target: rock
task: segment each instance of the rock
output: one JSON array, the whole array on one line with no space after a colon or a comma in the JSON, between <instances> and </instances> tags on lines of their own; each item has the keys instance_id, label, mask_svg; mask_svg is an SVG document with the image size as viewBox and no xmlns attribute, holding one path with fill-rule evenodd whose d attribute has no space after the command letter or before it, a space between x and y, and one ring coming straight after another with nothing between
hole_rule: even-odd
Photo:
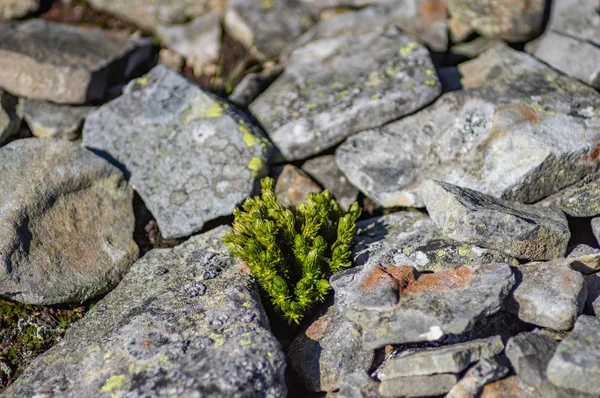
<instances>
[{"instance_id":1,"label":"rock","mask_svg":"<svg viewBox=\"0 0 600 398\"><path fill-rule=\"evenodd\" d=\"M498 46L503 46L505 42L500 39L487 37L485 36L481 36L477 38L468 42L460 42L453 45L450 49L451 53L463 56L469 58L474 58L489 50L494 48Z\"/></svg>"},{"instance_id":2,"label":"rock","mask_svg":"<svg viewBox=\"0 0 600 398\"><path fill-rule=\"evenodd\" d=\"M512 1L508 0L488 0L484 1L468 0L448 0L447 4L450 15L449 26L453 35L457 41L463 41L474 31L482 35L513 42L526 41L534 37L542 29L546 4L545 0L535 0L531 1L523 0Z\"/></svg>"},{"instance_id":3,"label":"rock","mask_svg":"<svg viewBox=\"0 0 600 398\"><path fill-rule=\"evenodd\" d=\"M224 25L227 32L241 43L254 54L260 60L275 58L280 55L281 51L295 39L308 29L317 20L316 9L301 1L293 0L265 0L261 1L229 0L225 16Z\"/></svg>"},{"instance_id":4,"label":"rock","mask_svg":"<svg viewBox=\"0 0 600 398\"><path fill-rule=\"evenodd\" d=\"M79 106L59 105L44 101L36 100L30 100L21 98L16 112L22 117L28 125L34 136L58 138L68 140L75 140L80 136L81 128L84 120L96 108L89 106Z\"/></svg>"},{"instance_id":5,"label":"rock","mask_svg":"<svg viewBox=\"0 0 600 398\"><path fill-rule=\"evenodd\" d=\"M507 344L505 352L520 381L532 387L539 387L548 382L546 375L546 368L556 349L558 342L547 335L537 330L532 332L522 333L510 339Z\"/></svg>"},{"instance_id":6,"label":"rock","mask_svg":"<svg viewBox=\"0 0 600 398\"><path fill-rule=\"evenodd\" d=\"M156 27L156 32L162 44L187 59L187 64L192 66L194 71L202 71L203 67L208 64L216 61L219 55L221 40L221 33L220 14L219 10L214 10L204 15L200 16L185 24L177 25L160 25Z\"/></svg>"},{"instance_id":7,"label":"rock","mask_svg":"<svg viewBox=\"0 0 600 398\"><path fill-rule=\"evenodd\" d=\"M422 183L429 179L439 180L479 191L497 197L527 203L534 203L580 180L597 169L600 152L597 148L600 131L596 126L600 125L600 94L593 89L554 71L528 55L505 47L498 47L485 52L476 59L459 65L464 89L446 93L432 105L417 113L378 129L364 131L349 138L336 150L336 161L350 182L378 204L386 206L424 206L420 192Z\"/></svg>"},{"instance_id":8,"label":"rock","mask_svg":"<svg viewBox=\"0 0 600 398\"><path fill-rule=\"evenodd\" d=\"M281 65L275 65L258 73L252 73L245 75L234 89L232 93L229 97L229 100L240 106L245 108L261 94L276 78L280 76L284 69Z\"/></svg>"},{"instance_id":9,"label":"rock","mask_svg":"<svg viewBox=\"0 0 600 398\"><path fill-rule=\"evenodd\" d=\"M5 393L6 397L45 395L49 391L59 391L62 397L114 395L136 397L169 395L215 397L286 396L285 373L285 358L278 342L269 330L268 320L260 303L253 280L241 261L233 259L220 240L227 228L220 227L205 234L196 236L174 249L154 249L135 264L118 287L101 300L78 322L70 328L61 342L34 360L24 373ZM205 284L205 294L189 294L189 284ZM155 271L160 268L169 270L161 275Z\"/></svg>"},{"instance_id":10,"label":"rock","mask_svg":"<svg viewBox=\"0 0 600 398\"><path fill-rule=\"evenodd\" d=\"M379 392L379 384L369 376L366 372L362 371L363 372L355 372L341 378L340 383L339 397L350 398L362 398L367 397L378 398L382 395Z\"/></svg>"},{"instance_id":11,"label":"rock","mask_svg":"<svg viewBox=\"0 0 600 398\"><path fill-rule=\"evenodd\" d=\"M363 350L360 330L351 322L346 319L332 306L328 311L311 323L309 327L294 340L290 346L287 353L289 365L299 377L307 390L315 392L326 391L334 391L340 389L340 380L350 374L367 372L370 368L374 358L374 352L370 350Z\"/></svg>"},{"instance_id":12,"label":"rock","mask_svg":"<svg viewBox=\"0 0 600 398\"><path fill-rule=\"evenodd\" d=\"M100 108L86 119L83 131L83 141L85 146L106 156L118 163L130 173L130 181L156 219L164 239L188 236L202 228L205 222L231 213L234 208L252 193L255 183L265 172L270 147L257 129L240 117L229 104L205 92L173 71L159 64L145 76L132 82L126 87L122 96Z\"/></svg>"},{"instance_id":13,"label":"rock","mask_svg":"<svg viewBox=\"0 0 600 398\"><path fill-rule=\"evenodd\" d=\"M479 393L484 386L489 383L500 379L509 373L509 368L500 363L496 360L492 358L485 358L480 360L477 364L470 368L454 387L450 390L446 396L446 398L469 398L479 396Z\"/></svg>"},{"instance_id":14,"label":"rock","mask_svg":"<svg viewBox=\"0 0 600 398\"><path fill-rule=\"evenodd\" d=\"M21 18L29 14L37 11L40 7L40 0L0 0L0 20L9 20L14 19Z\"/></svg>"},{"instance_id":15,"label":"rock","mask_svg":"<svg viewBox=\"0 0 600 398\"><path fill-rule=\"evenodd\" d=\"M501 353L505 347L499 335L493 337L455 344L414 352L403 355L403 353L388 360L384 364L377 374L378 378L383 381L391 378L421 375L430 375L440 373L460 373L472 363Z\"/></svg>"},{"instance_id":16,"label":"rock","mask_svg":"<svg viewBox=\"0 0 600 398\"><path fill-rule=\"evenodd\" d=\"M464 242L498 250L521 259L536 260L549 260L565 255L570 235L569 226L566 218L562 212L533 205L527 205L497 198L469 189L439 181L429 181L422 187L422 196L431 217L445 235L460 242Z\"/></svg>"},{"instance_id":17,"label":"rock","mask_svg":"<svg viewBox=\"0 0 600 398\"><path fill-rule=\"evenodd\" d=\"M16 111L17 103L18 99L10 94L0 90L0 144L4 143L19 132L21 121Z\"/></svg>"},{"instance_id":18,"label":"rock","mask_svg":"<svg viewBox=\"0 0 600 398\"><path fill-rule=\"evenodd\" d=\"M382 381L379 388L381 395L388 397L421 397L442 395L449 391L457 383L457 376L453 374L436 374L425 376L413 376L390 379Z\"/></svg>"},{"instance_id":19,"label":"rock","mask_svg":"<svg viewBox=\"0 0 600 398\"><path fill-rule=\"evenodd\" d=\"M21 302L32 304L51 304L86 301L113 288L137 258L138 248L133 240L134 216L132 207L133 193L124 180L121 172L104 160L75 144L58 140L29 138L17 140L0 149L0 191L4 200L0 216L0 295Z\"/></svg>"},{"instance_id":20,"label":"rock","mask_svg":"<svg viewBox=\"0 0 600 398\"><path fill-rule=\"evenodd\" d=\"M597 218L593 218L590 223L591 224L592 232L594 236L596 239L596 241L600 243L600 217L595 217Z\"/></svg>"},{"instance_id":21,"label":"rock","mask_svg":"<svg viewBox=\"0 0 600 398\"><path fill-rule=\"evenodd\" d=\"M587 296L587 290L582 275L570 267L567 261L560 259L547 262L522 264L514 268L517 284L505 303L506 309L515 314L523 321L539 326L545 327L555 330L570 330L578 316L582 312Z\"/></svg>"},{"instance_id":22,"label":"rock","mask_svg":"<svg viewBox=\"0 0 600 398\"><path fill-rule=\"evenodd\" d=\"M590 275L585 275L584 278L586 285L588 293L587 301L586 301L584 313L587 315L593 315L600 318L600 275L596 274L592 274Z\"/></svg>"},{"instance_id":23,"label":"rock","mask_svg":"<svg viewBox=\"0 0 600 398\"><path fill-rule=\"evenodd\" d=\"M594 217L600 215L600 182L597 175L593 174L549 197L536 204L547 207L552 207L562 211L572 217Z\"/></svg>"},{"instance_id":24,"label":"rock","mask_svg":"<svg viewBox=\"0 0 600 398\"><path fill-rule=\"evenodd\" d=\"M334 155L327 155L315 158L306 161L301 168L312 177L321 185L330 192L342 207L347 210L358 198L358 190L352 185L348 181L336 164Z\"/></svg>"},{"instance_id":25,"label":"rock","mask_svg":"<svg viewBox=\"0 0 600 398\"><path fill-rule=\"evenodd\" d=\"M600 271L600 249L595 248L582 244L575 247L568 256L567 259L572 268L584 274L591 274Z\"/></svg>"},{"instance_id":26,"label":"rock","mask_svg":"<svg viewBox=\"0 0 600 398\"><path fill-rule=\"evenodd\" d=\"M547 373L548 379L557 386L571 389L596 396L600 395L600 364L598 360L600 356L600 318L582 315L578 319L571 333L563 340L559 344L554 355L548 364Z\"/></svg>"},{"instance_id":27,"label":"rock","mask_svg":"<svg viewBox=\"0 0 600 398\"><path fill-rule=\"evenodd\" d=\"M418 110L439 95L441 88L427 50L413 38L392 26L384 32L375 32L358 35L347 34L331 38L313 40L293 51L288 59L285 71L248 107L265 128L285 159L292 160L307 158L337 144L353 133L376 126Z\"/></svg>"},{"instance_id":28,"label":"rock","mask_svg":"<svg viewBox=\"0 0 600 398\"><path fill-rule=\"evenodd\" d=\"M47 100L58 103L80 104L103 99L109 86L126 78L151 55L150 43L119 39L108 35L99 29L82 29L41 20L27 20L29 21L0 24L0 86L14 94L34 99Z\"/></svg>"},{"instance_id":29,"label":"rock","mask_svg":"<svg viewBox=\"0 0 600 398\"><path fill-rule=\"evenodd\" d=\"M294 166L289 164L284 166L282 171L277 180L275 187L275 194L278 200L283 206L290 207L295 207L300 203L305 201L309 193L317 193L321 192L321 188L303 172Z\"/></svg>"},{"instance_id":30,"label":"rock","mask_svg":"<svg viewBox=\"0 0 600 398\"><path fill-rule=\"evenodd\" d=\"M177 72L181 72L183 68L185 61L183 57L175 52L166 48L162 48L159 52L159 58L158 63L162 64Z\"/></svg>"},{"instance_id":31,"label":"rock","mask_svg":"<svg viewBox=\"0 0 600 398\"><path fill-rule=\"evenodd\" d=\"M539 398L541 395L534 390L519 384L515 376L510 376L510 377L485 385L481 393L480 398Z\"/></svg>"}]
</instances>

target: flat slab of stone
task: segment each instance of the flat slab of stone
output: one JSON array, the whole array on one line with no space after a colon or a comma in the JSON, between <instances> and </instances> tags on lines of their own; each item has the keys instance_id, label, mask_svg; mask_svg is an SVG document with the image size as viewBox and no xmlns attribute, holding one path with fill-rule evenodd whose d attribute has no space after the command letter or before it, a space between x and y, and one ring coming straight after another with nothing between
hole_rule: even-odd
<instances>
[{"instance_id":1,"label":"flat slab of stone","mask_svg":"<svg viewBox=\"0 0 600 398\"><path fill-rule=\"evenodd\" d=\"M99 29L84 29L35 19L26 21L0 24L0 86L13 94L33 99L46 100L58 103L80 104L103 99L108 87L123 80L151 55L150 43L119 39L108 35Z\"/></svg>"},{"instance_id":2,"label":"flat slab of stone","mask_svg":"<svg viewBox=\"0 0 600 398\"><path fill-rule=\"evenodd\" d=\"M533 205L527 205L497 198L469 189L438 181L429 181L423 185L422 192L424 202L431 217L445 235L460 242L464 242L502 251L517 258L531 260L549 260L564 256L571 236L567 219L562 212Z\"/></svg>"},{"instance_id":3,"label":"flat slab of stone","mask_svg":"<svg viewBox=\"0 0 600 398\"><path fill-rule=\"evenodd\" d=\"M53 304L69 302L83 302L108 291L118 284L138 255L138 248L133 239L134 219L132 204L133 192L117 168L78 145L66 141L40 138L28 138L14 141L0 149L0 190L3 200L0 212L0 296L30 304Z\"/></svg>"},{"instance_id":4,"label":"flat slab of stone","mask_svg":"<svg viewBox=\"0 0 600 398\"><path fill-rule=\"evenodd\" d=\"M17 113L17 98L2 90L0 90L0 144L5 142L16 134L18 133L21 123L21 119Z\"/></svg>"},{"instance_id":5,"label":"flat slab of stone","mask_svg":"<svg viewBox=\"0 0 600 398\"><path fill-rule=\"evenodd\" d=\"M309 174L313 178L321 185L330 192L342 207L347 210L357 199L359 191L348 181L336 164L334 155L325 155L320 157L314 158L307 161L301 166L302 170Z\"/></svg>"},{"instance_id":6,"label":"flat slab of stone","mask_svg":"<svg viewBox=\"0 0 600 398\"><path fill-rule=\"evenodd\" d=\"M351 183L376 202L384 207L403 206L424 206L421 194L422 183L429 179L439 180L479 191L493 196L525 203L534 203L580 180L597 169L599 153L597 145L600 134L600 93L575 79L560 74L528 55L502 46L487 51L474 60L460 64L463 89L446 93L432 105L412 115L378 129L364 131L349 138L336 150L336 161Z\"/></svg>"},{"instance_id":7,"label":"flat slab of stone","mask_svg":"<svg viewBox=\"0 0 600 398\"><path fill-rule=\"evenodd\" d=\"M18 113L28 125L33 135L37 137L49 137L70 140L76 140L80 135L83 122L88 115L95 110L95 107L89 106L81 106L59 105L50 102L37 100L32 100L21 98L17 109Z\"/></svg>"},{"instance_id":8,"label":"flat slab of stone","mask_svg":"<svg viewBox=\"0 0 600 398\"><path fill-rule=\"evenodd\" d=\"M426 376L413 376L390 379L382 381L379 387L379 391L383 397L421 397L442 395L448 392L456 383L458 379L456 375L452 374L438 374Z\"/></svg>"},{"instance_id":9,"label":"flat slab of stone","mask_svg":"<svg viewBox=\"0 0 600 398\"><path fill-rule=\"evenodd\" d=\"M4 392L5 397L46 395L48 391L60 391L61 397L128 396L164 396L245 397L258 396L285 397L287 392L284 376L286 364L280 344L271 333L252 278L241 262L232 258L220 239L227 230L224 226L205 234L196 236L174 249L155 249L136 262L119 286L96 304L84 317L69 329L61 342L34 360L21 377Z\"/></svg>"},{"instance_id":10,"label":"flat slab of stone","mask_svg":"<svg viewBox=\"0 0 600 398\"><path fill-rule=\"evenodd\" d=\"M266 173L270 146L257 129L247 122L227 103L202 90L175 72L160 64L143 77L132 82L126 87L122 96L100 108L86 119L83 130L84 145L121 165L129 175L129 181L156 219L163 236L167 239L187 236L200 230L207 221L230 214L234 208L252 193L256 181Z\"/></svg>"},{"instance_id":11,"label":"flat slab of stone","mask_svg":"<svg viewBox=\"0 0 600 398\"><path fill-rule=\"evenodd\" d=\"M364 129L375 127L420 109L439 95L441 87L427 50L412 37L392 26L385 30L355 35L350 33L310 41L290 54L285 71L249 107L287 160L303 159L317 154L342 141L350 135Z\"/></svg>"}]
</instances>

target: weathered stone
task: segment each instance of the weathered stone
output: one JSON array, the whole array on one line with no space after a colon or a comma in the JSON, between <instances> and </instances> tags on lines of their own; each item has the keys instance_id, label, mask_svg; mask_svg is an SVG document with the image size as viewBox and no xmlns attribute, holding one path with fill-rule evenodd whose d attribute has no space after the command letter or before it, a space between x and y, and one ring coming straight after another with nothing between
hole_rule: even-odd
<instances>
[{"instance_id":1,"label":"weathered stone","mask_svg":"<svg viewBox=\"0 0 600 398\"><path fill-rule=\"evenodd\" d=\"M441 395L447 393L457 383L457 376L453 374L436 374L425 376L413 376L390 379L382 381L379 388L380 393L386 397L420 397Z\"/></svg>"},{"instance_id":2,"label":"weathered stone","mask_svg":"<svg viewBox=\"0 0 600 398\"><path fill-rule=\"evenodd\" d=\"M470 58L474 58L491 49L495 47L504 45L504 41L496 38L492 38L481 36L477 38L468 42L461 43L457 43L450 48L451 53L463 56Z\"/></svg>"},{"instance_id":3,"label":"weathered stone","mask_svg":"<svg viewBox=\"0 0 600 398\"><path fill-rule=\"evenodd\" d=\"M586 284L588 295L584 310L585 315L592 315L600 317L600 275L596 274L592 274L590 275L585 275L584 278Z\"/></svg>"},{"instance_id":4,"label":"weathered stone","mask_svg":"<svg viewBox=\"0 0 600 398\"><path fill-rule=\"evenodd\" d=\"M527 203L534 203L580 180L597 169L600 152L597 148L600 131L600 94L582 83L558 73L526 54L503 47L497 47L486 52L474 60L460 64L459 69L463 77L461 83L465 89L446 93L434 104L419 112L379 129L364 131L349 138L336 150L336 161L351 183L380 205L388 207L397 206L423 206L420 190L423 182L429 179L440 180L502 198Z\"/></svg>"},{"instance_id":5,"label":"weathered stone","mask_svg":"<svg viewBox=\"0 0 600 398\"><path fill-rule=\"evenodd\" d=\"M277 180L275 187L275 194L278 200L283 206L290 207L295 207L300 203L305 201L309 193L317 193L321 192L321 188L303 172L293 165L285 165Z\"/></svg>"},{"instance_id":6,"label":"weathered stone","mask_svg":"<svg viewBox=\"0 0 600 398\"><path fill-rule=\"evenodd\" d=\"M598 243L599 242L600 244L600 217L595 217L597 218L593 218L590 223L591 224L592 232Z\"/></svg>"},{"instance_id":7,"label":"weathered stone","mask_svg":"<svg viewBox=\"0 0 600 398\"><path fill-rule=\"evenodd\" d=\"M285 47L309 28L317 19L316 9L301 1L293 0L265 0L261 1L229 0L224 22L225 27L230 35L235 38L253 53L258 59L268 59L277 57Z\"/></svg>"},{"instance_id":8,"label":"weathered stone","mask_svg":"<svg viewBox=\"0 0 600 398\"><path fill-rule=\"evenodd\" d=\"M469 189L438 181L429 181L423 185L422 196L432 219L441 229L445 235L460 242L470 243L502 251L518 258L532 260L548 260L565 255L570 235L567 219L562 212L533 205L527 205L497 198Z\"/></svg>"},{"instance_id":9,"label":"weathered stone","mask_svg":"<svg viewBox=\"0 0 600 398\"><path fill-rule=\"evenodd\" d=\"M18 133L21 122L16 110L17 106L17 98L1 90L0 91L0 144L2 144L13 136Z\"/></svg>"},{"instance_id":10,"label":"weathered stone","mask_svg":"<svg viewBox=\"0 0 600 398\"><path fill-rule=\"evenodd\" d=\"M75 144L59 140L30 138L15 141L0 149L0 190L3 200L0 216L0 295L25 303L36 304L52 304L68 302L82 302L112 289L137 258L138 248L133 240L134 220L132 205L133 193L124 180L121 172L104 160Z\"/></svg>"},{"instance_id":11,"label":"weathered stone","mask_svg":"<svg viewBox=\"0 0 600 398\"><path fill-rule=\"evenodd\" d=\"M482 388L487 384L502 378L509 373L509 368L492 358L482 358L477 364L470 368L458 382L448 393L445 398L470 398L477 397Z\"/></svg>"},{"instance_id":12,"label":"weathered stone","mask_svg":"<svg viewBox=\"0 0 600 398\"><path fill-rule=\"evenodd\" d=\"M7 20L20 18L37 11L40 7L40 0L0 0L0 20Z\"/></svg>"},{"instance_id":13,"label":"weathered stone","mask_svg":"<svg viewBox=\"0 0 600 398\"><path fill-rule=\"evenodd\" d=\"M510 377L488 384L484 386L480 396L480 398L538 398L541 396L534 390L526 386L524 387L519 384L515 376L510 376Z\"/></svg>"},{"instance_id":14,"label":"weathered stone","mask_svg":"<svg viewBox=\"0 0 600 398\"><path fill-rule=\"evenodd\" d=\"M592 217L600 215L600 181L597 174L593 174L549 197L536 204L547 207L552 207L560 210L572 217Z\"/></svg>"},{"instance_id":15,"label":"weathered stone","mask_svg":"<svg viewBox=\"0 0 600 398\"><path fill-rule=\"evenodd\" d=\"M350 398L362 398L366 397L373 398L378 398L382 395L379 392L379 384L369 376L366 372L362 371L363 372L355 372L351 374L343 376L340 381L339 397Z\"/></svg>"},{"instance_id":16,"label":"weathered stone","mask_svg":"<svg viewBox=\"0 0 600 398\"><path fill-rule=\"evenodd\" d=\"M558 342L550 337L536 330L535 332L522 333L510 339L507 343L505 352L519 380L527 385L535 387L539 387L548 382L546 375L546 368L556 349Z\"/></svg>"},{"instance_id":17,"label":"weathered stone","mask_svg":"<svg viewBox=\"0 0 600 398\"><path fill-rule=\"evenodd\" d=\"M370 350L364 350L362 346L360 330L351 322L343 318L335 307L331 307L328 311L311 323L309 327L292 342L288 351L288 362L308 390L316 392L323 391L332 391L340 389L340 379L355 372L365 372L369 370L374 358L374 352Z\"/></svg>"},{"instance_id":18,"label":"weathered stone","mask_svg":"<svg viewBox=\"0 0 600 398\"><path fill-rule=\"evenodd\" d=\"M526 41L532 38L541 30L544 19L544 12L547 3L543 0L519 0L515 1L509 0L448 0L447 4L450 15L449 25L452 33L457 41L461 41L465 39L474 31L485 36L503 39L509 41Z\"/></svg>"},{"instance_id":19,"label":"weathered stone","mask_svg":"<svg viewBox=\"0 0 600 398\"><path fill-rule=\"evenodd\" d=\"M367 128L374 127L417 110L433 100L440 92L440 85L427 50L413 38L393 26L384 32L375 32L359 35L347 34L331 38L314 40L298 48L291 53L284 73L250 105L250 109L265 128L285 159L292 160L305 158L318 153L340 142L353 133Z\"/></svg>"},{"instance_id":20,"label":"weathered stone","mask_svg":"<svg viewBox=\"0 0 600 398\"><path fill-rule=\"evenodd\" d=\"M381 369L377 374L380 380L384 380L399 377L421 375L429 375L439 373L460 373L472 363L484 358L492 357L502 352L505 347L499 335L493 337L429 349L405 355L401 354L386 361Z\"/></svg>"},{"instance_id":21,"label":"weathered stone","mask_svg":"<svg viewBox=\"0 0 600 398\"><path fill-rule=\"evenodd\" d=\"M548 364L547 373L548 379L557 386L571 389L596 396L600 395L600 363L598 359L600 355L600 318L582 315L578 319L571 333L563 340L559 344L554 355Z\"/></svg>"},{"instance_id":22,"label":"weathered stone","mask_svg":"<svg viewBox=\"0 0 600 398\"><path fill-rule=\"evenodd\" d=\"M99 29L85 29L39 20L0 24L0 86L14 94L34 99L47 100L58 103L67 103L80 104L85 102L103 99L109 85L116 83L130 75L150 54L150 43L118 39L108 35Z\"/></svg>"},{"instance_id":23,"label":"weathered stone","mask_svg":"<svg viewBox=\"0 0 600 398\"><path fill-rule=\"evenodd\" d=\"M283 72L284 68L280 65L275 65L258 73L247 74L237 85L228 99L241 107L247 107L253 101Z\"/></svg>"},{"instance_id":24,"label":"weathered stone","mask_svg":"<svg viewBox=\"0 0 600 398\"><path fill-rule=\"evenodd\" d=\"M156 219L163 236L167 239L186 236L200 230L205 222L231 213L236 206L252 193L256 180L266 173L269 145L257 129L245 121L228 104L205 92L173 71L159 64L147 75L130 83L122 96L100 108L86 119L83 131L83 142L89 148L105 155L122 165L130 175L130 181Z\"/></svg>"},{"instance_id":25,"label":"weathered stone","mask_svg":"<svg viewBox=\"0 0 600 398\"><path fill-rule=\"evenodd\" d=\"M136 262L119 286L100 301L68 331L61 342L34 360L24 374L4 393L5 397L41 396L59 390L61 397L116 395L127 397L161 396L246 397L259 396L286 397L285 359L279 343L269 331L267 318L261 305L251 276L241 262L233 259L220 240L227 228L221 227L208 233L194 237L174 249L155 249ZM186 295L186 286L194 281L203 283L207 289L204 295ZM169 271L157 277L156 269L164 267Z\"/></svg>"},{"instance_id":26,"label":"weathered stone","mask_svg":"<svg viewBox=\"0 0 600 398\"><path fill-rule=\"evenodd\" d=\"M567 258L571 267L576 270L584 274L591 274L600 271L600 249L594 248L583 244L579 244L569 254Z\"/></svg>"},{"instance_id":27,"label":"weathered stone","mask_svg":"<svg viewBox=\"0 0 600 398\"><path fill-rule=\"evenodd\" d=\"M516 287L505 302L506 310L516 314L522 321L556 330L570 330L578 316L582 311L587 298L587 290L582 275L571 268L566 260L558 259L547 262L537 262L520 265L513 268L517 281Z\"/></svg>"},{"instance_id":28,"label":"weathered stone","mask_svg":"<svg viewBox=\"0 0 600 398\"><path fill-rule=\"evenodd\" d=\"M85 118L96 108L89 106L79 106L59 105L44 101L23 99L21 98L17 110L18 114L24 119L35 137L50 137L71 140L77 139L80 135L82 125Z\"/></svg>"},{"instance_id":29,"label":"weathered stone","mask_svg":"<svg viewBox=\"0 0 600 398\"><path fill-rule=\"evenodd\" d=\"M301 168L332 194L341 206L346 210L357 200L358 194L358 190L352 185L348 181L336 164L334 155L326 155L306 161Z\"/></svg>"}]
</instances>

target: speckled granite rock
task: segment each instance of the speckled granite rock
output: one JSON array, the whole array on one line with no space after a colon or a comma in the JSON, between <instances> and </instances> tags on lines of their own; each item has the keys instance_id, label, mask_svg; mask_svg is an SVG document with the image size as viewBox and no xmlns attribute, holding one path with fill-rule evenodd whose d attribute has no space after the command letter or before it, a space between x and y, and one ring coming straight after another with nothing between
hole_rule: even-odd
<instances>
[{"instance_id":1,"label":"speckled granite rock","mask_svg":"<svg viewBox=\"0 0 600 398\"><path fill-rule=\"evenodd\" d=\"M420 109L440 94L440 85L427 50L413 38L393 26L384 32L374 32L354 35L349 33L331 38L315 39L293 51L288 59L285 71L249 107L287 160L302 159L318 153L340 142L353 133L367 128L374 127Z\"/></svg>"},{"instance_id":2,"label":"speckled granite rock","mask_svg":"<svg viewBox=\"0 0 600 398\"><path fill-rule=\"evenodd\" d=\"M254 282L241 262L233 259L220 240L226 229L221 227L208 233L196 236L174 249L155 249L136 263L116 289L104 298L69 330L61 342L34 360L22 376L4 393L5 397L45 395L51 390L62 397L103 396L139 397L156 396L251 397L261 396L286 397L285 358L278 342L269 331L268 321L258 298Z\"/></svg>"},{"instance_id":3,"label":"speckled granite rock","mask_svg":"<svg viewBox=\"0 0 600 398\"><path fill-rule=\"evenodd\" d=\"M59 105L44 101L23 99L21 98L17 110L18 113L28 125L34 136L58 138L68 140L75 140L80 136L82 124L85 119L96 108L89 106L79 106Z\"/></svg>"},{"instance_id":4,"label":"speckled granite rock","mask_svg":"<svg viewBox=\"0 0 600 398\"><path fill-rule=\"evenodd\" d=\"M3 199L0 214L0 296L31 304L52 304L68 302L82 302L113 289L138 256L138 248L133 240L134 216L132 207L133 193L118 169L78 145L66 141L38 138L15 140L0 149L0 189Z\"/></svg>"},{"instance_id":5,"label":"speckled granite rock","mask_svg":"<svg viewBox=\"0 0 600 398\"><path fill-rule=\"evenodd\" d=\"M576 183L537 203L539 206L552 207L558 209L570 216L575 217L594 217L600 214L600 181L597 174L593 174Z\"/></svg>"},{"instance_id":6,"label":"speckled granite rock","mask_svg":"<svg viewBox=\"0 0 600 398\"><path fill-rule=\"evenodd\" d=\"M21 120L16 111L18 99L15 97L4 91L0 90L0 144L5 142L17 133L21 124Z\"/></svg>"},{"instance_id":7,"label":"speckled granite rock","mask_svg":"<svg viewBox=\"0 0 600 398\"><path fill-rule=\"evenodd\" d=\"M428 181L422 187L422 196L432 219L442 231L444 235L459 241L498 250L521 259L536 260L550 260L565 255L571 234L567 220L563 213L556 210L499 199L473 190L438 181Z\"/></svg>"},{"instance_id":8,"label":"speckled granite rock","mask_svg":"<svg viewBox=\"0 0 600 398\"><path fill-rule=\"evenodd\" d=\"M349 180L365 194L382 206L424 206L420 193L421 184L428 179L440 180L495 196L526 203L534 203L576 182L597 169L599 154L596 143L600 135L600 93L572 78L563 76L526 54L502 46L485 52L476 59L460 65L464 90L449 92L424 110L378 129L361 132L350 138L336 150L336 161Z\"/></svg>"},{"instance_id":9,"label":"speckled granite rock","mask_svg":"<svg viewBox=\"0 0 600 398\"><path fill-rule=\"evenodd\" d=\"M281 204L287 207L295 207L301 202L305 201L309 193L320 193L322 190L314 181L298 168L292 165L285 165L279 176L275 185L275 193L276 197Z\"/></svg>"},{"instance_id":10,"label":"speckled granite rock","mask_svg":"<svg viewBox=\"0 0 600 398\"><path fill-rule=\"evenodd\" d=\"M167 239L186 236L200 230L205 222L231 213L236 206L252 193L256 180L265 174L270 146L255 127L245 121L226 103L207 93L163 65L158 65L146 76L132 82L126 87L122 96L100 108L86 119L83 131L83 145L112 159L123 166L130 175L130 181L156 219L163 236Z\"/></svg>"},{"instance_id":11,"label":"speckled granite rock","mask_svg":"<svg viewBox=\"0 0 600 398\"><path fill-rule=\"evenodd\" d=\"M7 20L20 18L38 10L40 6L40 0L0 0L0 20Z\"/></svg>"},{"instance_id":12,"label":"speckled granite rock","mask_svg":"<svg viewBox=\"0 0 600 398\"><path fill-rule=\"evenodd\" d=\"M29 21L0 24L0 86L14 94L34 99L47 100L59 103L79 104L104 98L108 86L124 79L151 54L149 42L140 42L118 39L108 35L99 29L85 29L39 20L27 20Z\"/></svg>"},{"instance_id":13,"label":"speckled granite rock","mask_svg":"<svg viewBox=\"0 0 600 398\"><path fill-rule=\"evenodd\" d=\"M591 274L600 271L600 250L583 244L579 244L569 254L567 257L568 262L572 268L584 274Z\"/></svg>"},{"instance_id":14,"label":"speckled granite rock","mask_svg":"<svg viewBox=\"0 0 600 398\"><path fill-rule=\"evenodd\" d=\"M546 368L556 349L558 342L547 335L537 330L532 332L522 333L510 339L507 343L505 352L519 380L530 386L539 387L548 382L546 375Z\"/></svg>"},{"instance_id":15,"label":"speckled granite rock","mask_svg":"<svg viewBox=\"0 0 600 398\"><path fill-rule=\"evenodd\" d=\"M306 161L301 168L332 194L341 206L347 210L357 199L359 191L352 185L348 181L336 164L334 155L327 155L315 158Z\"/></svg>"}]
</instances>

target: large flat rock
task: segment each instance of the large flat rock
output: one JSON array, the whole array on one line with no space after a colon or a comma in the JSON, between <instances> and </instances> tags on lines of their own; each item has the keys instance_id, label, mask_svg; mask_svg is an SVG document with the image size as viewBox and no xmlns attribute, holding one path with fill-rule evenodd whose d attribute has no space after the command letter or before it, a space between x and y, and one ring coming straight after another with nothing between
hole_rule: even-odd
<instances>
[{"instance_id":1,"label":"large flat rock","mask_svg":"<svg viewBox=\"0 0 600 398\"><path fill-rule=\"evenodd\" d=\"M256 181L265 173L270 146L257 129L247 122L227 103L209 94L165 66L159 65L145 76L129 84L121 97L103 106L87 118L83 130L84 145L121 165L129 175L129 180L156 219L163 236L167 239L186 236L200 230L207 221L230 214L235 207L251 194Z\"/></svg>"},{"instance_id":2,"label":"large flat rock","mask_svg":"<svg viewBox=\"0 0 600 398\"><path fill-rule=\"evenodd\" d=\"M60 395L66 397L120 396L125 397L169 396L236 397L286 397L285 358L278 342L269 331L268 322L250 274L240 261L233 259L220 240L226 229L222 227L205 234L194 237L174 249L155 249L136 263L118 287L101 300L78 322L70 328L61 342L34 360L21 377L3 393L5 397Z\"/></svg>"}]
</instances>

